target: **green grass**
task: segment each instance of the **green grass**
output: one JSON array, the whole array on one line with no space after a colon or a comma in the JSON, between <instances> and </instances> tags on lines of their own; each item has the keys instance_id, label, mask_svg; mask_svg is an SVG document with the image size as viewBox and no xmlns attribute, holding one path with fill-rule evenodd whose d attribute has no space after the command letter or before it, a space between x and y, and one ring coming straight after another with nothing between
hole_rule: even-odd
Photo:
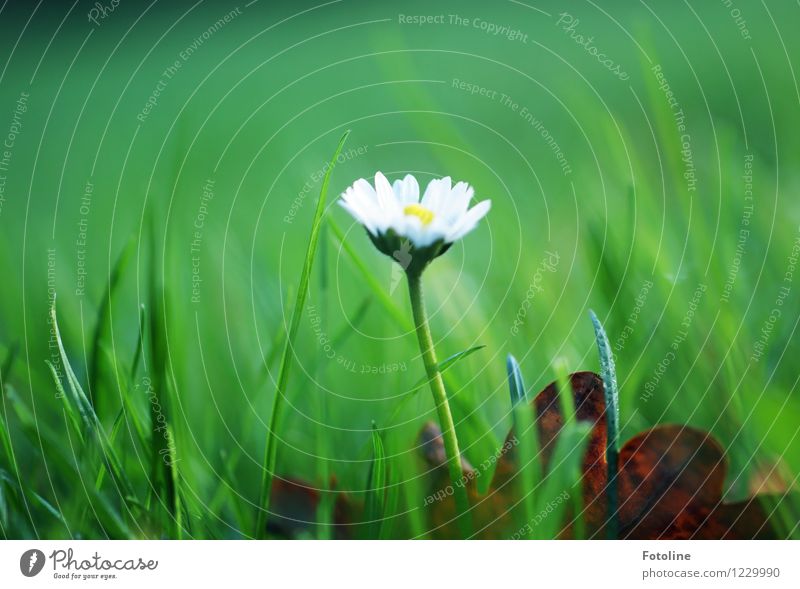
<instances>
[{"instance_id":1,"label":"green grass","mask_svg":"<svg viewBox=\"0 0 800 589\"><path fill-rule=\"evenodd\" d=\"M253 533L255 537L260 537L265 527L270 501L273 478L277 468L278 429L292 366L293 347L300 322L304 313L304 305L308 294L309 282L317 249L327 197L327 192L331 174L349 133L348 131L343 134L333 155L322 183L313 221L307 250L300 277L298 290L282 355L273 402L266 442L265 457L263 465L262 486L259 498L260 510Z\"/></svg>"},{"instance_id":2,"label":"green grass","mask_svg":"<svg viewBox=\"0 0 800 589\"><path fill-rule=\"evenodd\" d=\"M798 17L791 2L746 7L753 43L745 43L726 11L717 5L653 6L664 27L647 8L614 1L602 5L638 42L646 56L617 25L588 4L571 8L599 46L624 64L632 79L624 84L602 69L546 16L511 2L491 11L475 1L435 9L524 28L530 42L516 43L471 28L399 26L396 13L431 13L430 4L321 7L248 39L305 7L261 1L218 32L180 70L143 124L135 119L168 63L220 14L204 6L158 42L176 8L162 7L131 32L98 79L104 60L139 13L123 5L95 31L61 83L86 34L85 19L68 20L30 84L33 69L63 16L39 16L11 59L0 89L0 111L9 116L23 88L32 94L14 150L0 216L0 481L0 536L8 538L249 538L261 533L262 475L298 479L318 490L320 501L309 534L323 539L336 535L336 493L368 506L373 524L357 528L356 535L389 538L430 537L423 501L431 490L417 449L419 429L436 415L424 379L403 281L396 287L391 264L333 201L352 181L382 171L392 180L411 170L423 182L446 174L469 182L494 205L485 223L425 271L425 293L438 352L462 450L473 466L486 462L499 450L514 420L504 359L515 355L528 398L570 370L601 370L589 310L594 308L608 335L619 386L620 442L658 423L685 423L711 431L727 452L726 500L743 499L760 472L773 470L789 483L800 474L800 395L797 366L800 276L785 280L800 230L799 97L792 72L800 47L788 24ZM536 527L536 537L552 537L580 499L574 485L584 431L575 423L556 448L558 473L525 472L520 520L532 517L567 488L572 503ZM699 188L688 193L675 120L650 68L660 63L688 118ZM502 101L453 88L453 78L494 90L535 114L557 140L573 171L566 177L542 135ZM343 152L365 148L335 165L323 210L314 210L327 163L344 129L352 130ZM88 222L85 290L77 295L77 223ZM9 54L27 16L10 16L1 23L3 56ZM278 389L284 394L276 431L280 450L263 465ZM743 227L745 156L752 155L753 215ZM724 297L742 227L750 230L729 300ZM785 532L797 536L796 515L782 502L776 512ZM205 182L215 181L201 229L195 228ZM199 238L199 301L193 302L193 243ZM774 309L781 311L758 359L753 354ZM79 208L88 178L95 186L88 216ZM311 228L319 229L313 273L307 257ZM550 254L559 254L555 268L539 270ZM538 1L536 7L555 15L558 4ZM51 288L58 293L58 316L51 315ZM48 284L48 249L54 249L52 282ZM475 481L485 492L490 471Z\"/></svg>"}]
</instances>

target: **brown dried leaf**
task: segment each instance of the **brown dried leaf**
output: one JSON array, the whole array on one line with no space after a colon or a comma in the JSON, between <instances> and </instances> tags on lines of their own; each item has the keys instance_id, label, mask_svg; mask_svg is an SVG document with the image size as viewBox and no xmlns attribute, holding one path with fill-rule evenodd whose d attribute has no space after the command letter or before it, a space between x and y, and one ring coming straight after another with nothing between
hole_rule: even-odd
<instances>
[{"instance_id":1,"label":"brown dried leaf","mask_svg":"<svg viewBox=\"0 0 800 589\"><path fill-rule=\"evenodd\" d=\"M775 532L757 499L733 504L722 503L723 488L727 466L723 451L708 433L687 426L666 425L659 426L635 436L622 447L619 461L620 537L640 539L725 538L775 538ZM590 537L605 537L607 464L605 458L606 428L602 379L592 372L579 372L570 376L578 419L591 422L593 426L583 465L583 514ZM518 503L514 481L517 471L517 453L513 445L506 443L499 457L494 477L487 496L478 496L473 476L467 483L477 535L481 538L508 538L512 506ZM534 399L543 467L545 472L564 422L556 384L552 383ZM430 505L430 520L438 537L457 537L453 519L455 512L452 497L448 494ZM435 469L432 496L449 485L442 451L433 461L430 452L425 456ZM432 423L425 427L427 441L435 440L439 430ZM569 536L571 530L568 525L561 536Z\"/></svg>"}]
</instances>

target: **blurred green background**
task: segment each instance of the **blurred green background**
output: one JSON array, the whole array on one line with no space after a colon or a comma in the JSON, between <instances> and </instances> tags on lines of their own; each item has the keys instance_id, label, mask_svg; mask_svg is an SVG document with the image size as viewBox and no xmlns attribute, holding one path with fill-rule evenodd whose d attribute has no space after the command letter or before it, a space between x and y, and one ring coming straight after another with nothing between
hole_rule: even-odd
<instances>
[{"instance_id":1,"label":"blurred green background","mask_svg":"<svg viewBox=\"0 0 800 589\"><path fill-rule=\"evenodd\" d=\"M112 11L82 0L71 5L46 0L38 6L9 3L0 12L0 132L6 141L0 208L0 344L6 429L25 486L41 500L14 489L15 477L7 476L4 533L7 537L106 537L107 524L71 516L102 496L113 505L120 495L105 481L98 496L87 491L67 417L46 364L53 352L48 309L57 291L59 322L70 361L105 426L111 431L128 395L130 406L148 424L148 378L159 383L186 506L185 535L216 538L245 536L254 514L277 368L324 167L345 128L353 130L332 178L326 222L298 341L280 438L278 473L359 493L365 488L374 420L407 492L402 519L415 517L421 472L414 460L417 431L436 414L427 390L399 405L424 373L410 322L405 283L334 200L353 181L381 170L393 180L410 171L423 182L446 174L474 185L477 198L494 202L487 220L426 272L428 303L440 359L475 345L487 346L455 366L447 376L459 437L467 458L479 464L499 448L512 422L504 363L507 352L518 357L532 392L553 381L556 358L573 370L599 369L588 309L597 311L615 348L621 391L623 440L656 423L686 423L712 431L728 453L730 498L742 498L765 467L791 482L800 470L797 322L800 280L794 273L800 235L798 40L793 32L800 10L796 2L574 2L364 2L138 3L122 0ZM150 490L151 466L128 417L119 421L114 441L132 484L144 495ZM133 375L142 305L146 351ZM176 536L156 527L129 535ZM0 463L6 476L15 470L6 451ZM108 295L114 268L120 279Z\"/></svg>"}]
</instances>

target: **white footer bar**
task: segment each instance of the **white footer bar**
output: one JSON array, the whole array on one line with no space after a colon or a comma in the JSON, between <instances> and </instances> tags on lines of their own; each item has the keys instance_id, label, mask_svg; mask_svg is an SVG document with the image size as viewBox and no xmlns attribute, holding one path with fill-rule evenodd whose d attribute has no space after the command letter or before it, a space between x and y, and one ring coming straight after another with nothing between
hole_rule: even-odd
<instances>
[{"instance_id":1,"label":"white footer bar","mask_svg":"<svg viewBox=\"0 0 800 589\"><path fill-rule=\"evenodd\" d=\"M800 543L789 541L657 541L586 542L566 541L425 542L377 541L345 542L277 541L0 541L0 587L177 587L179 583L202 583L202 587L284 587L411 588L456 586L461 587L578 587L580 583L625 589L629 587L800 587Z\"/></svg>"}]
</instances>

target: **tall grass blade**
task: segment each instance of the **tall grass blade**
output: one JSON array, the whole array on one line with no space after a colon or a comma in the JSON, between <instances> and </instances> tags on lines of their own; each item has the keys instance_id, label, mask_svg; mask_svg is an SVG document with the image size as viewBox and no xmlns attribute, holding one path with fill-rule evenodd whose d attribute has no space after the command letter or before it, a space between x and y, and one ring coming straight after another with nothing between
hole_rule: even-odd
<instances>
[{"instance_id":1,"label":"tall grass blade","mask_svg":"<svg viewBox=\"0 0 800 589\"><path fill-rule=\"evenodd\" d=\"M330 434L325 428L317 427L314 435L315 449L318 458L316 462L321 496L316 512L316 538L329 540L332 536L334 518L335 496L329 489L331 476L327 447L331 445ZM319 279L318 296L320 327L323 332L328 333L328 243L326 225L322 224L321 229L318 258ZM328 363L323 348L319 347L313 361L312 371L314 386L313 394L314 408L319 424L328 423L329 407L327 390L319 384L324 381Z\"/></svg>"},{"instance_id":2,"label":"tall grass blade","mask_svg":"<svg viewBox=\"0 0 800 589\"><path fill-rule=\"evenodd\" d=\"M8 536L6 531L9 527L9 516L8 501L6 495L6 480L10 478L7 472L1 469L0 470L0 531L2 531L4 537Z\"/></svg>"},{"instance_id":3,"label":"tall grass blade","mask_svg":"<svg viewBox=\"0 0 800 589\"><path fill-rule=\"evenodd\" d=\"M42 507L69 530L70 527L62 512L57 509L48 501L36 492L32 491L30 493L34 503L38 503Z\"/></svg>"},{"instance_id":4,"label":"tall grass blade","mask_svg":"<svg viewBox=\"0 0 800 589\"><path fill-rule=\"evenodd\" d=\"M82 445L84 441L84 428L88 426L87 420L83 414L76 413L75 401L71 402L64 389L57 370L55 366L48 359L45 362L51 373L56 389L56 395L62 400L67 417Z\"/></svg>"},{"instance_id":5,"label":"tall grass blade","mask_svg":"<svg viewBox=\"0 0 800 589\"><path fill-rule=\"evenodd\" d=\"M380 539L388 539L392 537L393 528L397 518L396 516L400 498L400 481L398 475L398 470L387 458L386 467L387 472L386 477L386 488L384 514L379 536Z\"/></svg>"},{"instance_id":6,"label":"tall grass blade","mask_svg":"<svg viewBox=\"0 0 800 589\"><path fill-rule=\"evenodd\" d=\"M565 425L574 422L576 418L574 391L572 390L570 374L564 358L557 358L554 363L554 369L557 386L559 401Z\"/></svg>"},{"instance_id":7,"label":"tall grass blade","mask_svg":"<svg viewBox=\"0 0 800 589\"><path fill-rule=\"evenodd\" d=\"M19 474L10 434L10 428L8 420L8 413L6 405L5 393L6 389L3 379L3 375L8 373L4 371L0 375L0 407L2 407L2 413L0 416L0 438L7 460L7 464L11 466L15 475Z\"/></svg>"},{"instance_id":8,"label":"tall grass blade","mask_svg":"<svg viewBox=\"0 0 800 589\"><path fill-rule=\"evenodd\" d=\"M137 339L137 343L134 352L134 356L131 365L129 381L134 382L136 378L142 355L144 346L144 340L146 325L146 312L145 305L142 303L139 308L139 329Z\"/></svg>"},{"instance_id":9,"label":"tall grass blade","mask_svg":"<svg viewBox=\"0 0 800 589\"><path fill-rule=\"evenodd\" d=\"M532 522L535 516L536 496L536 489L542 476L540 463L538 434L535 422L535 410L527 402L526 390L520 366L514 355L508 354L506 363L511 401L512 415L514 426L511 442L518 447L518 471L516 485L521 498L523 522Z\"/></svg>"},{"instance_id":10,"label":"tall grass blade","mask_svg":"<svg viewBox=\"0 0 800 589\"><path fill-rule=\"evenodd\" d=\"M619 396L613 354L605 330L594 312L590 310L590 315L594 327L600 359L602 377L604 385L604 392L606 409L607 439L606 455L608 468L608 481L607 490L609 518L607 528L608 539L614 539L618 537L619 524L617 482L619 443Z\"/></svg>"},{"instance_id":11,"label":"tall grass blade","mask_svg":"<svg viewBox=\"0 0 800 589\"><path fill-rule=\"evenodd\" d=\"M183 539L184 525L184 506L182 498L181 481L177 466L178 462L175 442L167 444L167 453L162 456L169 478L169 488L172 490L171 495L171 509L174 521L174 538L179 539ZM174 434L171 426L167 426L168 440L174 440Z\"/></svg>"},{"instance_id":12,"label":"tall grass blade","mask_svg":"<svg viewBox=\"0 0 800 589\"><path fill-rule=\"evenodd\" d=\"M532 525L536 537L548 539L556 538L563 527L568 507L574 494L581 492L582 463L591 427L589 423L574 420L571 424L564 425L557 439L555 448L550 461L550 466L537 497L536 509Z\"/></svg>"},{"instance_id":13,"label":"tall grass blade","mask_svg":"<svg viewBox=\"0 0 800 589\"><path fill-rule=\"evenodd\" d=\"M100 384L99 379L101 352L101 343L111 319L111 305L121 277L131 257L136 241L130 239L117 259L111 271L107 285L102 297L98 314L98 318L93 340L89 366L89 390L97 413L101 414L101 406L102 400L99 393Z\"/></svg>"},{"instance_id":14,"label":"tall grass blade","mask_svg":"<svg viewBox=\"0 0 800 589\"><path fill-rule=\"evenodd\" d=\"M180 536L180 501L173 457L177 445L174 426L171 420L174 407L171 391L177 390L168 377L169 353L165 323L167 319L165 306L168 294L158 270L165 270L157 261L156 215L154 211L150 217L150 245L149 336L149 350L150 364L147 368L152 376L149 385L149 403L151 426L151 466L152 490L166 510L160 510L162 528L172 529L175 537Z\"/></svg>"},{"instance_id":15,"label":"tall grass blade","mask_svg":"<svg viewBox=\"0 0 800 589\"><path fill-rule=\"evenodd\" d=\"M54 298L50 313L50 319L58 346L59 356L67 384L66 391L63 385L58 371L52 363L47 361L56 386L56 391L63 401L69 419L78 434L82 445L93 455L98 450L101 458L96 481L102 483L103 472L109 472L123 503L129 511L135 502L134 491L111 441L72 368L66 353L58 324ZM111 507L103 503L103 512L108 515L103 529L106 533L106 526L112 526L112 530L116 530L120 537L124 537L125 525ZM44 500L41 496L35 494L34 499L43 505L52 513L69 529L65 516ZM96 505L102 496L98 494L93 494ZM81 468L76 463L74 468Z\"/></svg>"},{"instance_id":16,"label":"tall grass blade","mask_svg":"<svg viewBox=\"0 0 800 589\"><path fill-rule=\"evenodd\" d=\"M132 389L135 385L131 382L127 383L121 381L119 384L122 403L121 411L122 413L121 421L125 424L132 424L137 441L142 449L148 448L148 442L145 427L140 416L140 412L135 405L135 399L132 394ZM109 358L105 361L112 362L110 351L104 348L103 353Z\"/></svg>"},{"instance_id":17,"label":"tall grass blade","mask_svg":"<svg viewBox=\"0 0 800 589\"><path fill-rule=\"evenodd\" d=\"M512 354L508 354L506 363L512 407L514 407L521 402L525 402L527 397L521 370L518 362Z\"/></svg>"},{"instance_id":18,"label":"tall grass blade","mask_svg":"<svg viewBox=\"0 0 800 589\"><path fill-rule=\"evenodd\" d=\"M372 437L373 451L373 458L370 464L365 504L365 516L367 524L367 538L372 539L380 538L385 516L386 498L387 476L386 458L383 443L380 435L373 421Z\"/></svg>"},{"instance_id":19,"label":"tall grass blade","mask_svg":"<svg viewBox=\"0 0 800 589\"><path fill-rule=\"evenodd\" d=\"M263 538L266 530L266 517L269 510L269 504L272 485L277 459L277 438L276 431L280 420L283 402L291 370L293 345L302 315L312 269L316 253L320 229L327 199L327 193L331 175L346 140L350 133L349 129L342 135L325 174L321 187L304 262L300 277L300 282L281 361L267 436L259 501L254 534L256 538Z\"/></svg>"},{"instance_id":20,"label":"tall grass blade","mask_svg":"<svg viewBox=\"0 0 800 589\"><path fill-rule=\"evenodd\" d=\"M58 324L54 297L50 313L50 317L60 356L71 399L77 408L84 426L84 438L91 439L98 443L103 457L101 468L108 468L111 475L124 501L129 497L135 496L131 485L122 467L121 462L109 440L105 431L91 404L85 394L72 368L66 353ZM58 373L51 367L54 377L58 380ZM60 392L66 394L62 387Z\"/></svg>"},{"instance_id":21,"label":"tall grass blade","mask_svg":"<svg viewBox=\"0 0 800 589\"><path fill-rule=\"evenodd\" d=\"M113 424L111 432L109 436L109 441L113 444L118 434L123 421L124 409L120 409L116 418ZM95 483L95 489L99 491L101 489L105 474L105 469L101 469L98 473Z\"/></svg>"},{"instance_id":22,"label":"tall grass blade","mask_svg":"<svg viewBox=\"0 0 800 589\"><path fill-rule=\"evenodd\" d=\"M564 428L573 428L577 417L575 407L574 392L571 385L570 373L565 359L557 358L554 362L554 369L561 408L564 419ZM572 504L573 520L571 521L574 539L582 539L586 536L581 483L579 479L571 490L569 499Z\"/></svg>"}]
</instances>

